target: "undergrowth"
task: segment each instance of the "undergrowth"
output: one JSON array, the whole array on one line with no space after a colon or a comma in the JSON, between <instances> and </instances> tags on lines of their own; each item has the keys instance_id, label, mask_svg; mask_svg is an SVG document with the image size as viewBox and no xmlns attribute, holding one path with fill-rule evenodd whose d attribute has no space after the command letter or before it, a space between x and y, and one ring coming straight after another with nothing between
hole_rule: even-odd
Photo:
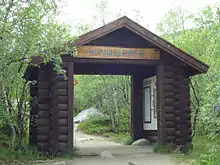
<instances>
[{"instance_id":1,"label":"undergrowth","mask_svg":"<svg viewBox=\"0 0 220 165\"><path fill-rule=\"evenodd\" d=\"M111 129L111 122L108 118L100 117L92 117L82 122L78 125L78 129L82 131L87 134L97 135L110 138L110 139L114 141L125 145L129 145L132 143L132 139L129 132L128 133L127 127L126 129L123 123L122 126L119 127L120 131L121 132L116 133L112 127Z\"/></svg>"},{"instance_id":2,"label":"undergrowth","mask_svg":"<svg viewBox=\"0 0 220 165\"><path fill-rule=\"evenodd\" d=\"M6 162L15 163L24 162L40 160L45 160L49 158L45 156L34 150L29 148L30 149L22 150L23 151L19 150L18 151L10 149L4 147L0 147L0 162Z\"/></svg>"}]
</instances>

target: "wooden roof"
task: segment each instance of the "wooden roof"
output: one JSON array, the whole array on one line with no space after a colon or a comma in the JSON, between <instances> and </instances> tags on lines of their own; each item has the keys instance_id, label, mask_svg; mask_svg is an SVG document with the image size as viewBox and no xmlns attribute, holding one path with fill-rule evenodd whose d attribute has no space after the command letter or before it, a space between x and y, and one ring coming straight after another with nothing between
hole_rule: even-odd
<instances>
[{"instance_id":1,"label":"wooden roof","mask_svg":"<svg viewBox=\"0 0 220 165\"><path fill-rule=\"evenodd\" d=\"M163 50L178 59L190 66L191 68L195 69L200 73L206 73L208 70L208 65L207 65L188 54L182 50L173 45L167 41L156 35L140 25L125 16L122 17L101 27L87 33L83 35L79 36L79 38L75 44L74 42L74 46L81 46L89 43L92 41L102 37L114 31L125 27L136 34L140 36L157 47Z\"/></svg>"}]
</instances>

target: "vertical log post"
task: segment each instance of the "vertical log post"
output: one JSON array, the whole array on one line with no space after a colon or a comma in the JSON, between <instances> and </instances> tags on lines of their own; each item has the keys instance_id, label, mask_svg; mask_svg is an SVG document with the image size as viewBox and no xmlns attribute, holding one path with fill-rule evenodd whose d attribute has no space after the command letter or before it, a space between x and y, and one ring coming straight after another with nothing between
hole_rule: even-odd
<instances>
[{"instance_id":1,"label":"vertical log post","mask_svg":"<svg viewBox=\"0 0 220 165\"><path fill-rule=\"evenodd\" d=\"M170 143L171 142L175 143L175 118L174 101L174 94L175 90L174 83L174 69L173 65L168 62L166 62L164 68L164 115L165 115L164 117L166 137L166 142Z\"/></svg>"},{"instance_id":2,"label":"vertical log post","mask_svg":"<svg viewBox=\"0 0 220 165\"><path fill-rule=\"evenodd\" d=\"M50 136L51 122L50 115L51 117L50 111L51 113L51 107L50 103L51 97L51 93L50 89L51 83L51 78L52 68L48 67L41 67L40 70L38 80L38 113L37 132L37 147L39 151L48 152L49 150L49 142Z\"/></svg>"},{"instance_id":3,"label":"vertical log post","mask_svg":"<svg viewBox=\"0 0 220 165\"><path fill-rule=\"evenodd\" d=\"M50 85L51 91L51 101L50 99L51 107L51 121L50 138L50 146L49 151L51 155L53 155L57 154L59 148L58 139L59 135L58 114L58 110L57 106L59 101L58 99L57 90L57 84L59 80L57 80L57 76L55 72L53 70L52 74L51 87Z\"/></svg>"},{"instance_id":4,"label":"vertical log post","mask_svg":"<svg viewBox=\"0 0 220 165\"><path fill-rule=\"evenodd\" d=\"M73 102L74 96L73 91L74 93L73 84L73 80L74 66L72 60L71 62L67 62L68 67L67 71L68 79L68 150L70 153L73 149L73 128L74 130L73 125Z\"/></svg>"},{"instance_id":5,"label":"vertical log post","mask_svg":"<svg viewBox=\"0 0 220 165\"><path fill-rule=\"evenodd\" d=\"M165 143L166 139L165 128L165 121L164 104L164 69L164 64L162 60L160 60L160 62L157 67L156 71L157 85L157 104L158 110L157 108L158 114L157 112L158 128L158 142L162 144Z\"/></svg>"},{"instance_id":6,"label":"vertical log post","mask_svg":"<svg viewBox=\"0 0 220 165\"><path fill-rule=\"evenodd\" d=\"M38 83L36 84L30 84L30 94L31 98L30 105L31 105L30 112L30 122L29 129L30 127L29 136L29 145L35 147L37 146L37 121L38 105Z\"/></svg>"},{"instance_id":7,"label":"vertical log post","mask_svg":"<svg viewBox=\"0 0 220 165\"><path fill-rule=\"evenodd\" d=\"M143 128L142 111L142 88L143 78L137 75L133 75L131 79L132 80L131 83L132 84L131 89L131 123L132 137L133 141L137 140L141 138L142 138Z\"/></svg>"}]
</instances>

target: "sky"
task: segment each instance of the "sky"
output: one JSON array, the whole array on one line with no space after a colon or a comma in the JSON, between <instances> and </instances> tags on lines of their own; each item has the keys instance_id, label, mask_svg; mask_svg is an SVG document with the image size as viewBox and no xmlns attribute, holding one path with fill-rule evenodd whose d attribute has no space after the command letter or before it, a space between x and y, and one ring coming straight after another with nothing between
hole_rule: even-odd
<instances>
[{"instance_id":1,"label":"sky","mask_svg":"<svg viewBox=\"0 0 220 165\"><path fill-rule=\"evenodd\" d=\"M209 5L220 3L220 0L108 0L108 8L109 12L106 16L106 23L114 20L117 14L121 11L122 15L125 15L134 20L137 18L137 14L132 9L138 9L142 18L139 23L153 32L155 32L156 26L164 17L167 12L172 8L179 7L191 13L196 12ZM67 0L62 8L62 11L58 18L61 23L69 24L72 28L72 32L75 33L76 28L75 27L80 24L87 24L92 25L96 28L98 28L93 18L95 15L99 17L99 13L97 11L96 4L100 4L101 0Z\"/></svg>"}]
</instances>

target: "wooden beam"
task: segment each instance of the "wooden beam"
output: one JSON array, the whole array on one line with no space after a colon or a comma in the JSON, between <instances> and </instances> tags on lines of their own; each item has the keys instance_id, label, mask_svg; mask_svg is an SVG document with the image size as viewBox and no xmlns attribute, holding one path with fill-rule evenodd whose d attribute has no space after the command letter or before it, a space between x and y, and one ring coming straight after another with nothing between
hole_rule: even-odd
<instances>
[{"instance_id":1,"label":"wooden beam","mask_svg":"<svg viewBox=\"0 0 220 165\"><path fill-rule=\"evenodd\" d=\"M77 48L77 52L79 52L73 57L76 58L82 57L85 58L91 58L114 59L134 59L132 60L139 59L147 59L151 60L160 59L160 53L157 49L151 48L123 48L119 47L101 46L81 46Z\"/></svg>"}]
</instances>

